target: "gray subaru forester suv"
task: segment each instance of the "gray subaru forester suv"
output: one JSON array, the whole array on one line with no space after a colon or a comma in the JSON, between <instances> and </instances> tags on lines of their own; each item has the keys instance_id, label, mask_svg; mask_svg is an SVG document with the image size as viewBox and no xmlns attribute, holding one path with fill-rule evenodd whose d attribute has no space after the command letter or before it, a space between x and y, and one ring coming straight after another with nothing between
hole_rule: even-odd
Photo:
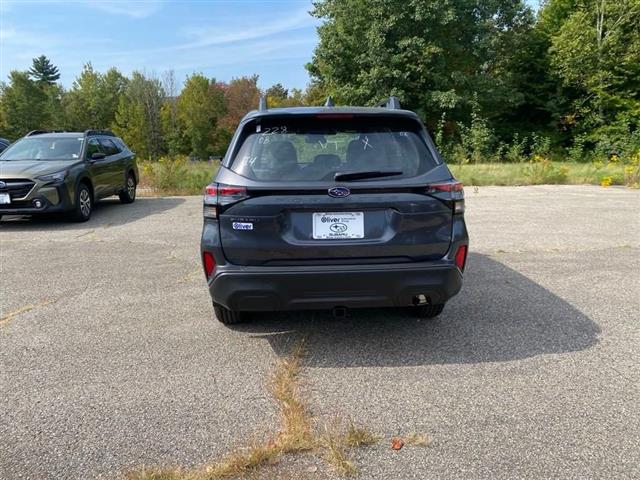
<instances>
[{"instance_id":1,"label":"gray subaru forester suv","mask_svg":"<svg viewBox=\"0 0 640 480\"><path fill-rule=\"evenodd\" d=\"M122 140L109 131L88 130L84 132L65 132L33 131L9 146L0 155L0 219L4 215L40 215L65 212L75 221L87 221L91 215L94 203L103 198L118 194L122 203L131 203L135 200L138 172L135 156Z\"/></svg>"},{"instance_id":2,"label":"gray subaru forester suv","mask_svg":"<svg viewBox=\"0 0 640 480\"><path fill-rule=\"evenodd\" d=\"M204 223L201 241L202 261L216 316L223 323L230 324L242 321L245 312L305 309L332 309L335 316L344 316L350 307L408 307L421 317L435 317L461 288L468 246L462 185L454 179L416 113L400 109L398 100L393 97L378 108L334 107L330 99L324 107L268 109L263 99L259 109L243 117L213 183L206 187L204 198Z\"/></svg>"}]
</instances>

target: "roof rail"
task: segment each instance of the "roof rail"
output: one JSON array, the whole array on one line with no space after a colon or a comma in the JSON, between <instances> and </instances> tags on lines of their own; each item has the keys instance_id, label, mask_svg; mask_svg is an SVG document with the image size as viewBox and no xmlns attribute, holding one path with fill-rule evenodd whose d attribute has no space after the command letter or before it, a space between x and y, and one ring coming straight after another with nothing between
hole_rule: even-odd
<instances>
[{"instance_id":1,"label":"roof rail","mask_svg":"<svg viewBox=\"0 0 640 480\"><path fill-rule=\"evenodd\" d=\"M401 109L400 103L398 98L395 96L391 96L386 100L381 102L376 106L392 109Z\"/></svg>"},{"instance_id":2,"label":"roof rail","mask_svg":"<svg viewBox=\"0 0 640 480\"><path fill-rule=\"evenodd\" d=\"M100 130L88 129L90 130L85 130L84 135L85 136L96 135L111 136L115 137L116 136L112 131L108 130Z\"/></svg>"},{"instance_id":3,"label":"roof rail","mask_svg":"<svg viewBox=\"0 0 640 480\"><path fill-rule=\"evenodd\" d=\"M64 130L32 130L25 135L28 136L33 136L42 134L53 133L63 133L66 131Z\"/></svg>"},{"instance_id":4,"label":"roof rail","mask_svg":"<svg viewBox=\"0 0 640 480\"><path fill-rule=\"evenodd\" d=\"M267 100L265 96L260 96L258 110L263 111L269 110L268 109Z\"/></svg>"},{"instance_id":5,"label":"roof rail","mask_svg":"<svg viewBox=\"0 0 640 480\"><path fill-rule=\"evenodd\" d=\"M333 100L331 96L328 96L324 105L326 107L334 107L335 105Z\"/></svg>"}]
</instances>

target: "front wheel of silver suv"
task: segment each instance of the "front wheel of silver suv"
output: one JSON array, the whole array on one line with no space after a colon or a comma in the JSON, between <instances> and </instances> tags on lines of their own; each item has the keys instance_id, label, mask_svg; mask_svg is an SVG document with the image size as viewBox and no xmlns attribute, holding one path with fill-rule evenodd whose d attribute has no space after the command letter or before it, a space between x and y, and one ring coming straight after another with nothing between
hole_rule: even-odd
<instances>
[{"instance_id":1,"label":"front wheel of silver suv","mask_svg":"<svg viewBox=\"0 0 640 480\"><path fill-rule=\"evenodd\" d=\"M76 191L75 207L70 217L75 221L80 222L84 222L89 220L92 212L93 200L92 194L90 188L84 183L80 183Z\"/></svg>"},{"instance_id":2,"label":"front wheel of silver suv","mask_svg":"<svg viewBox=\"0 0 640 480\"><path fill-rule=\"evenodd\" d=\"M119 194L120 202L126 204L132 203L135 201L136 193L136 187L137 187L134 175L130 172L127 176L125 187Z\"/></svg>"}]
</instances>

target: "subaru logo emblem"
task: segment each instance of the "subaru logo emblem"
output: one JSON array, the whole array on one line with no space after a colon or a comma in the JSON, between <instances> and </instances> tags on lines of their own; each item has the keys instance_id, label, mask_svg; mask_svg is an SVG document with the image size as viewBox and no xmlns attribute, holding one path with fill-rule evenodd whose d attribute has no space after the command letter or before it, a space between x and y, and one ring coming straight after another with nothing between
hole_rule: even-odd
<instances>
[{"instance_id":1,"label":"subaru logo emblem","mask_svg":"<svg viewBox=\"0 0 640 480\"><path fill-rule=\"evenodd\" d=\"M6 183L4 181L0 181L0 189L6 188Z\"/></svg>"},{"instance_id":2,"label":"subaru logo emblem","mask_svg":"<svg viewBox=\"0 0 640 480\"><path fill-rule=\"evenodd\" d=\"M348 188L339 186L337 187L333 187L328 190L328 195L335 198L342 198L346 197L350 194L350 190Z\"/></svg>"}]
</instances>

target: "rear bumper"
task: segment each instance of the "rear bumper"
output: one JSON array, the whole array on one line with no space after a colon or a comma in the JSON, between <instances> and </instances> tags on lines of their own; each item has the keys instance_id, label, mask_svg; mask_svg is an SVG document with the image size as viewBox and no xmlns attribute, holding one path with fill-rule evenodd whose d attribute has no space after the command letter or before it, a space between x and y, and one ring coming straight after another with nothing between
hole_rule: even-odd
<instances>
[{"instance_id":1,"label":"rear bumper","mask_svg":"<svg viewBox=\"0 0 640 480\"><path fill-rule=\"evenodd\" d=\"M449 261L441 261L404 264L286 267L249 267L230 265L219 265L209 283L209 289L214 302L230 309L242 311L296 310L309 309L327 309L337 306L353 308L362 307L376 307L409 306L414 304L414 296L423 295L433 304L444 303L460 291L462 283L462 275L459 269Z\"/></svg>"}]
</instances>

